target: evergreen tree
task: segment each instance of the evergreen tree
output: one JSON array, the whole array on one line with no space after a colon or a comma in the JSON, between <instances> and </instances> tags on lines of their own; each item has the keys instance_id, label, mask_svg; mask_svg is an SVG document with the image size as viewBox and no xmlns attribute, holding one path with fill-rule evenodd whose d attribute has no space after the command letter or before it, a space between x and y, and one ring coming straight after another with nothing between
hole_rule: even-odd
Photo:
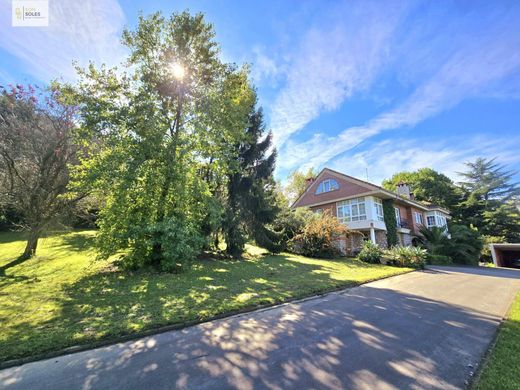
<instances>
[{"instance_id":1,"label":"evergreen tree","mask_svg":"<svg viewBox=\"0 0 520 390\"><path fill-rule=\"evenodd\" d=\"M257 244L273 252L277 252L282 248L277 242L277 234L265 226L274 221L278 211L275 188L276 184L273 178L276 156L276 151L270 151L272 137L271 132L262 139L265 132L265 127L263 121L263 114L261 109L255 110L253 104L249 118L249 125L246 130L245 141L237 144L238 156L235 168L228 178L228 187L227 210L224 225L224 234L227 246L226 252L233 257L238 257L242 254L247 234L255 240Z\"/></svg>"},{"instance_id":2,"label":"evergreen tree","mask_svg":"<svg viewBox=\"0 0 520 390\"><path fill-rule=\"evenodd\" d=\"M466 163L468 170L459 174L465 179L459 184L464 196L463 200L458 207L459 219L478 228L482 234L492 236L500 236L509 241L520 241L520 214L515 202L520 192L519 183L512 180L516 172L507 170L493 159L478 158L475 162Z\"/></svg>"}]
</instances>

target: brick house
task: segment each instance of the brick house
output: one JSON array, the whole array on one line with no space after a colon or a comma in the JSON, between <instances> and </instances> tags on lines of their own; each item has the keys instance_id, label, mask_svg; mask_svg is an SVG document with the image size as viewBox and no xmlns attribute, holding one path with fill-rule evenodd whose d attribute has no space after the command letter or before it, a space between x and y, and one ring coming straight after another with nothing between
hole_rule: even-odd
<instances>
[{"instance_id":1,"label":"brick house","mask_svg":"<svg viewBox=\"0 0 520 390\"><path fill-rule=\"evenodd\" d=\"M307 182L307 190L293 203L292 208L307 207L316 212L321 212L328 210L351 229L361 233L352 235L346 245L348 252L355 252L359 250L364 240L370 240L383 248L387 247L387 227L385 223L383 209L383 200L391 198L395 213L398 243L405 246L412 245L414 237L419 234L419 230L422 225L446 227L450 216L448 211L437 206L416 201L407 184L400 182L396 194L379 186L355 178L330 169L325 168L314 178L309 178Z\"/></svg>"}]
</instances>

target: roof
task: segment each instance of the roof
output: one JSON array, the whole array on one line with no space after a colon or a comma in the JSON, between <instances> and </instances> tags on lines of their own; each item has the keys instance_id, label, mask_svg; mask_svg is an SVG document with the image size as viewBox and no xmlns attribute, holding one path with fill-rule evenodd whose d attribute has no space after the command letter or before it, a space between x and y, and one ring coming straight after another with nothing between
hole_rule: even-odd
<instances>
[{"instance_id":1,"label":"roof","mask_svg":"<svg viewBox=\"0 0 520 390\"><path fill-rule=\"evenodd\" d=\"M498 249L519 249L520 251L520 243L490 243L489 246Z\"/></svg>"},{"instance_id":2,"label":"roof","mask_svg":"<svg viewBox=\"0 0 520 390\"><path fill-rule=\"evenodd\" d=\"M424 210L429 211L438 210L446 214L451 214L448 210L444 209L439 206L432 204L428 204L410 199L404 197L392 191L390 191L380 186L374 184L334 170L324 167L320 172L315 179L316 180L326 171L328 171L341 176L349 180L361 183L366 186L371 187L375 190L379 191L383 193L391 198L397 199L403 202L414 206ZM291 206L292 207L306 194L308 190L311 186L309 185L303 193L295 200Z\"/></svg>"}]
</instances>

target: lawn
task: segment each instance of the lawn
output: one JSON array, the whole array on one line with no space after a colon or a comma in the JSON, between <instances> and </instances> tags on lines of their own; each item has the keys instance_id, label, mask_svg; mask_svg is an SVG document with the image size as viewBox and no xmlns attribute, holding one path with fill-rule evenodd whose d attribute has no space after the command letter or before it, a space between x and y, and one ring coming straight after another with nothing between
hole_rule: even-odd
<instances>
[{"instance_id":1,"label":"lawn","mask_svg":"<svg viewBox=\"0 0 520 390\"><path fill-rule=\"evenodd\" d=\"M520 293L518 293L507 318L501 327L498 336L497 342L485 364L481 375L474 388L479 390L510 389L520 389L520 374L519 370L520 356Z\"/></svg>"},{"instance_id":2,"label":"lawn","mask_svg":"<svg viewBox=\"0 0 520 390\"><path fill-rule=\"evenodd\" d=\"M239 261L219 260L201 260L181 274L167 274L150 271L128 272L119 271L110 260L98 261L92 248L95 231L83 231L51 235L41 240L36 257L6 270L0 281L0 361L40 354L76 345L94 345L100 341L117 340L119 336L131 334L171 324L180 324L190 321L201 321L225 313L229 313L263 304L273 304L345 286L349 286L409 271L409 269L363 263L353 259L313 259L290 254L266 255L260 248L249 246L247 259ZM18 233L1 233L0 238L0 267L14 260L23 250L24 244L22 235Z\"/></svg>"}]
</instances>

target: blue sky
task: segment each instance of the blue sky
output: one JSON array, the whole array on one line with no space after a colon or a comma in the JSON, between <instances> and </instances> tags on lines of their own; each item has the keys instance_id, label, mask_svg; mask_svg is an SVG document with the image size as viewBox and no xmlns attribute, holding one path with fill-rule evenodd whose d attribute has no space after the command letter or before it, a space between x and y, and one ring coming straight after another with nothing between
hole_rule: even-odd
<instances>
[{"instance_id":1,"label":"blue sky","mask_svg":"<svg viewBox=\"0 0 520 390\"><path fill-rule=\"evenodd\" d=\"M134 26L140 11L146 14L159 10L167 14L179 10L203 11L215 27L225 61L251 64L252 75L279 153L276 176L283 180L292 170L329 167L366 180L367 168L369 180L377 183L398 171L432 167L456 179L465 162L478 156L491 157L513 169L520 169L520 1L373 1L205 1L49 0L50 22L47 28L13 28L10 21L11 0L0 0L0 84L26 82L41 84L57 77L74 80L72 61L117 64L125 57L125 48L118 43L122 29Z\"/></svg>"}]
</instances>

